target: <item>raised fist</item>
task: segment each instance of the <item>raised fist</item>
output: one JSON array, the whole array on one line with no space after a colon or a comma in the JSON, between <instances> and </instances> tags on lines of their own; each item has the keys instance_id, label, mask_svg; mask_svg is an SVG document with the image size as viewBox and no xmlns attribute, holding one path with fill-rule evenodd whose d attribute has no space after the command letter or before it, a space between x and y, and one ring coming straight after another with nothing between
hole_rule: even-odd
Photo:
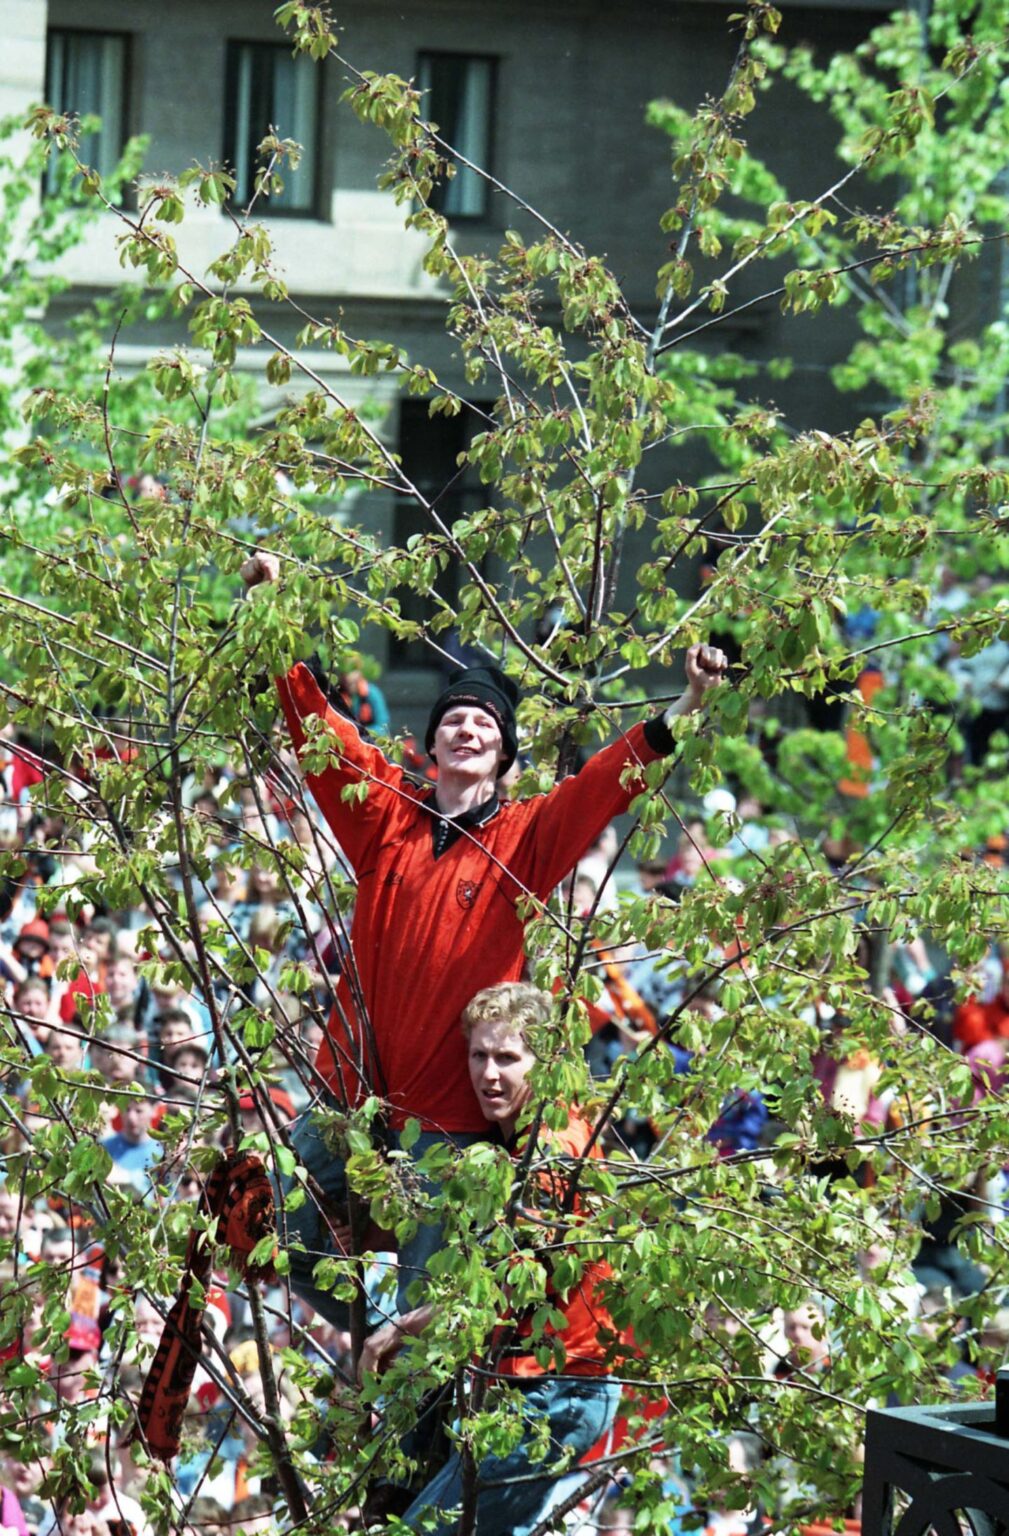
<instances>
[{"instance_id":1,"label":"raised fist","mask_svg":"<svg viewBox=\"0 0 1009 1536\"><path fill-rule=\"evenodd\" d=\"M266 582L272 583L278 581L280 568L279 561L275 555L262 551L258 551L240 566L240 574L247 588Z\"/></svg>"},{"instance_id":2,"label":"raised fist","mask_svg":"<svg viewBox=\"0 0 1009 1536\"><path fill-rule=\"evenodd\" d=\"M728 666L727 657L719 648L703 644L698 644L689 648L686 655L686 675L689 694L694 705L699 704L708 690L724 680Z\"/></svg>"}]
</instances>

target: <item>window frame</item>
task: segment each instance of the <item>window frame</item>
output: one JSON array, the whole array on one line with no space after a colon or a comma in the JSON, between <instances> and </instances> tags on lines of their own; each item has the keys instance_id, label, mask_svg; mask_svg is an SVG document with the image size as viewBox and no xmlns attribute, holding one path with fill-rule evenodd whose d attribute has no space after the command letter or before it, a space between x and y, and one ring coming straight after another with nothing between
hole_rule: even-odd
<instances>
[{"instance_id":1,"label":"window frame","mask_svg":"<svg viewBox=\"0 0 1009 1536\"><path fill-rule=\"evenodd\" d=\"M430 59L450 59L489 65L489 81L487 119L487 145L486 162L480 169L497 178L498 137L497 126L500 85L499 81L501 56L497 54L464 51L453 49L424 47L418 49L416 57L416 78L419 90L424 60ZM446 217L452 226L463 226L475 229L497 227L492 212L493 202L492 198L493 186L480 177L480 184L484 191L484 207L480 213L447 213L439 204L437 193L448 190L451 185L448 181L437 183L429 203L433 210ZM430 88L422 99L421 109L426 119L429 110ZM431 110L430 115L437 120L437 114ZM458 166L457 175L466 168ZM439 124L439 133L444 131Z\"/></svg>"},{"instance_id":2,"label":"window frame","mask_svg":"<svg viewBox=\"0 0 1009 1536\"><path fill-rule=\"evenodd\" d=\"M134 54L136 34L116 29L59 25L46 25L46 42L44 90L47 103L54 110L79 116L84 116L77 107L56 108L50 94L51 39L55 34L64 37L85 37L103 39L117 39L123 43L120 120L118 126L118 145L115 158L119 160L130 136L134 87ZM121 206L132 206L135 189L124 185L121 196ZM51 196L54 190L49 183L49 161L42 177L42 196ZM102 118L103 128L107 126L104 114L97 113Z\"/></svg>"},{"instance_id":3,"label":"window frame","mask_svg":"<svg viewBox=\"0 0 1009 1536\"><path fill-rule=\"evenodd\" d=\"M235 169L235 150L239 142L235 129L238 100L238 78L240 51L245 48L275 51L290 56L290 45L270 38L229 36L225 39L224 88L224 108L222 161L229 173ZM308 196L305 206L293 207L279 206L267 197L257 204L253 215L262 218L298 218L325 221L322 206L323 119L324 107L324 67L317 67L315 71L314 94L314 162ZM251 187L247 197L240 201L235 197L227 205L233 213L244 207L252 193ZM289 180L291 169L287 166L285 180Z\"/></svg>"}]
</instances>

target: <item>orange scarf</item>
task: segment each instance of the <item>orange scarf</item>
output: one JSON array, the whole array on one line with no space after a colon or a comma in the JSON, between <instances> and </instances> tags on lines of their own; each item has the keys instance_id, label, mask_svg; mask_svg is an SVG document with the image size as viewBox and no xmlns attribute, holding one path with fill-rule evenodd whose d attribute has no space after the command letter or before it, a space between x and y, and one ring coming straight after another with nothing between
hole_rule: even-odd
<instances>
[{"instance_id":1,"label":"orange scarf","mask_svg":"<svg viewBox=\"0 0 1009 1536\"><path fill-rule=\"evenodd\" d=\"M213 1241L207 1233L194 1231L189 1238L180 1295L169 1312L142 1394L138 1415L138 1429L152 1454L168 1462L178 1453L183 1421L201 1351L201 1321L204 1310L190 1299L195 1279L203 1295L211 1273ZM199 1208L201 1214L218 1220L217 1237L231 1248L233 1260L248 1280L268 1277L273 1265L250 1267L247 1260L260 1240L274 1230L274 1202L272 1188L260 1159L253 1154L228 1151L217 1164L204 1187Z\"/></svg>"}]
</instances>

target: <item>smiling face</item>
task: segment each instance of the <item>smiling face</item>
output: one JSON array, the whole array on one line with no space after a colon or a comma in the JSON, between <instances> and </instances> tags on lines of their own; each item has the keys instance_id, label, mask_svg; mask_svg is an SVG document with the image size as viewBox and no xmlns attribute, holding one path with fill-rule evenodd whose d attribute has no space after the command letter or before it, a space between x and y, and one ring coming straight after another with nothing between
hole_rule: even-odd
<instances>
[{"instance_id":1,"label":"smiling face","mask_svg":"<svg viewBox=\"0 0 1009 1536\"><path fill-rule=\"evenodd\" d=\"M519 1115L531 1092L528 1075L536 1059L523 1038L505 1021L477 1023L469 1034L468 1057L470 1077L482 1111L487 1120L498 1125L506 1138L512 1135Z\"/></svg>"},{"instance_id":2,"label":"smiling face","mask_svg":"<svg viewBox=\"0 0 1009 1536\"><path fill-rule=\"evenodd\" d=\"M459 704L447 710L435 729L433 755L441 773L448 773L474 780L496 780L502 759L502 737L500 728L492 716L480 706Z\"/></svg>"}]
</instances>

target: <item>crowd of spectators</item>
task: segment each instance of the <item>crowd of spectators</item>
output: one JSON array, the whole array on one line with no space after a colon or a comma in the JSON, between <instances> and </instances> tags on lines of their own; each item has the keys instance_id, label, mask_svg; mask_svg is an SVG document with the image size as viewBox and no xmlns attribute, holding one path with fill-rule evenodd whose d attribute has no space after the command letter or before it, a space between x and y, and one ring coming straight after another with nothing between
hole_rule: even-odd
<instances>
[{"instance_id":1,"label":"crowd of spectators","mask_svg":"<svg viewBox=\"0 0 1009 1536\"><path fill-rule=\"evenodd\" d=\"M0 973L7 1152L18 1150L45 1127L48 1117L32 1095L32 1072L46 1059L69 1094L97 1079L108 1091L95 1137L110 1160L104 1184L157 1211L172 1203L198 1204L202 1184L194 1169L167 1154L174 1140L162 1133L170 1118L194 1110L216 1128L195 1137L221 1146L230 1141L219 1083L236 1054L212 1030L211 1007L196 981L191 944L185 944L182 964L145 906L108 911L83 900L80 886L96 869L86 814L72 824L47 806L47 763L8 735L4 742L0 832L5 849L24 849L24 872L6 881L0 899ZM311 828L301 810L274 797L265 780L250 787L225 768L210 783L188 778L184 790L186 813L205 827L215 871L196 894L202 931L226 933L235 953L255 957L247 980L235 983L222 964L214 986L213 1009L223 1021L250 1005L283 1022L284 1051L263 1058L273 1125L286 1125L306 1105L329 992L329 970L339 965L340 927L325 920L323 886L336 854ZM27 1203L15 1182L0 1183L0 1234L10 1250L0 1265L0 1284L22 1290L44 1268L63 1277L67 1314L63 1348L36 1350L41 1310L12 1338L9 1317L2 1357L23 1356L41 1367L48 1386L49 1445L26 1460L5 1455L3 1523L27 1536L63 1531L78 1536L144 1536L152 1528L139 1503L147 1475L128 1456L126 1433L96 1445L87 1476L95 1491L83 1512L72 1512L69 1500L40 1495L60 1450L62 1405L87 1403L110 1393L136 1403L164 1325L165 1303L138 1291L131 1308L137 1343L125 1356L109 1345L123 1286L97 1240L87 1208L53 1192ZM250 1470L255 1440L248 1424L234 1416L212 1373L200 1369L194 1385L183 1448L172 1469L179 1519L206 1532L240 1525L250 1532L272 1522L275 1497ZM263 1390L247 1301L222 1273L208 1294L206 1317L250 1400L263 1409ZM292 1344L321 1366L349 1365L348 1340L276 1285L266 1296L271 1351ZM251 1092L238 1100L242 1134L265 1133L262 1117ZM300 876L284 883L275 851L287 842L300 850ZM297 992L285 991L291 966L305 976ZM289 1388L281 1403L289 1416L297 1399Z\"/></svg>"},{"instance_id":2,"label":"crowd of spectators","mask_svg":"<svg viewBox=\"0 0 1009 1536\"><path fill-rule=\"evenodd\" d=\"M44 759L9 734L2 744L1 844L24 852L24 873L7 881L0 907L0 980L6 1064L3 1093L11 1147L40 1124L31 1091L31 1063L44 1056L71 1088L89 1071L109 1090L99 1140L111 1163L107 1180L152 1206L196 1199L200 1185L190 1169L166 1166L159 1126L180 1109L215 1105L214 1089L233 1058L212 1029L211 1011L194 974L183 980L172 947L155 935L150 910L109 910L81 900L80 883L96 868L85 819L75 824L48 809ZM217 775L184 785L185 814L201 820L214 870L198 891L200 925L226 929L232 944L256 958L246 981L234 982L223 968L214 981L214 1009L224 1018L250 1005L284 1025L284 1051L265 1056L274 1122L286 1126L310 1100L312 1062L344 952L329 876L340 875L339 856L310 807L293 805L274 785L222 764ZM32 1321L5 1348L43 1365L51 1393L51 1444L29 1461L5 1455L1 1524L26 1536L73 1532L73 1536L146 1536L150 1525L139 1503L144 1477L119 1440L95 1446L89 1477L95 1491L83 1515L41 1493L59 1446L61 1404L81 1403L106 1389L111 1376L134 1402L161 1332L163 1309L142 1293L132 1301L137 1344L128 1358L114 1357L107 1342L118 1286L82 1211L55 1192L25 1206L15 1186L0 1187L0 1236L9 1244L4 1279L42 1263L66 1278L65 1348L39 1361ZM612 827L583 859L564 893L570 911L584 918L616 906L621 885L655 901L676 902L700 880L732 877L733 864L793 836L748 795L720 789L707 797L666 858L618 870L619 839ZM920 998L930 1003L929 1026L970 1062L978 1098L1001 1091L1009 1033L1009 983L1003 956L994 949L978 969L978 987L969 1000L954 1006L944 958L919 939L891 950L885 995L898 1033ZM199 1372L190 1406L194 1435L172 1469L181 1519L205 1531L264 1528L274 1517L275 1491L250 1472L253 1447L248 1427L231 1412L212 1374ZM683 1005L710 1020L719 1016L718 990L666 956L595 946L605 989L594 1007L589 1066L600 1079ZM929 1315L984 1285L984 1276L955 1242L955 1225L972 1198L998 1220L1005 1191L990 1185L944 1201L938 1215L922 1222L922 1241L907 1288L908 1325L927 1330ZM830 1045L842 1022L824 1000L815 1010L824 1045L816 1067L825 1103L861 1122L884 1126L892 1106L878 1088L884 1065L863 1051L840 1061ZM965 730L970 755L978 762L1009 714L1009 643L995 642L980 661L960 662L947 646L940 660L979 707ZM829 1368L830 1312L813 1296L805 1308L768 1316L762 1327L769 1378ZM277 1286L267 1296L271 1348L277 1355L291 1343L322 1365L349 1372L350 1339ZM263 1386L246 1300L224 1280L209 1296L208 1317L250 1399L262 1403ZM724 1155L764 1145L777 1130L761 1093L749 1089L727 1098L708 1135ZM373 732L388 728L386 700L353 658L338 681L344 709ZM734 1511L710 1506L706 1515L712 1536L733 1536L761 1528L762 1511ZM671 1461L665 1468L672 1502L686 1515L695 1502L687 1472ZM626 1118L616 1132L633 1152L645 1157L655 1139L650 1124ZM605 1496L600 1529L632 1529L615 1484ZM750 1436L728 1439L725 1455L744 1472L763 1452ZM729 1336L737 1321L711 1308L700 1325L711 1336ZM247 1094L239 1104L246 1133L264 1130L257 1103ZM298 874L285 880L275 853L287 844L299 851ZM935 601L952 614L960 605L960 590L950 580ZM693 1055L673 1038L669 1043L680 1073L695 1070ZM966 1347L951 1378L977 1373ZM297 1398L281 1377L282 1407L292 1414Z\"/></svg>"}]
</instances>

